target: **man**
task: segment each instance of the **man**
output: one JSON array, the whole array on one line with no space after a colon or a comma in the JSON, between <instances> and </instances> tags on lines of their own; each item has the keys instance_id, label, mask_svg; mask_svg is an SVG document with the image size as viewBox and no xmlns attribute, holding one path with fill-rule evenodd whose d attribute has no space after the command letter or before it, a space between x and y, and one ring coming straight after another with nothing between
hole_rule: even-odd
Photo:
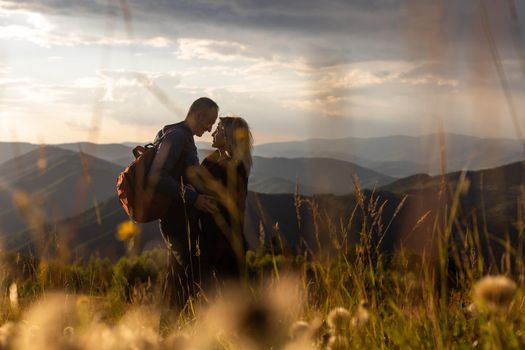
<instances>
[{"instance_id":1,"label":"man","mask_svg":"<svg viewBox=\"0 0 525 350\"><path fill-rule=\"evenodd\" d=\"M164 281L163 290L164 301L168 303L170 308L182 309L191 295L195 294L199 280L199 268L198 245L199 233L195 209L205 212L213 212L214 207L209 197L198 193L189 184L187 171L190 167L199 165L198 155L193 136L202 136L206 131L211 132L212 127L217 119L219 107L214 101L206 97L201 97L193 102L184 121L166 126L158 132L154 142L159 147L149 176L154 176L157 182L157 191L166 194L173 200L167 212L160 220L160 229L169 251L168 272Z\"/></svg>"}]
</instances>

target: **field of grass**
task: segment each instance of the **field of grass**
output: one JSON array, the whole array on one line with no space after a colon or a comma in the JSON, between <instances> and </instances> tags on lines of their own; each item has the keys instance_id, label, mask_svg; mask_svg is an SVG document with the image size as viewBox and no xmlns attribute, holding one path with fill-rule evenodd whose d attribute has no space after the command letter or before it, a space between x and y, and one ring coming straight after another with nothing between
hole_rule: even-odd
<instances>
[{"instance_id":1,"label":"field of grass","mask_svg":"<svg viewBox=\"0 0 525 350\"><path fill-rule=\"evenodd\" d=\"M333 223L316 226L319 236L330 237L331 247L319 250L305 250L304 255L290 255L275 240L247 254L247 276L237 285L219 283L214 290L203 291L190 300L180 314L160 305L160 287L165 267L165 251L147 251L139 256L122 257L117 263L95 258L84 264L67 265L57 260L41 260L14 254L4 254L2 266L2 296L0 318L0 348L7 349L365 349L521 348L525 348L524 273L522 254L508 244L499 269L483 260L476 229L459 232L467 249L459 251L451 239L462 183L460 182L451 206L443 209L443 215L437 216L434 228L439 244L436 256L417 255L401 248L392 256L384 256L377 247L389 224L381 221L382 198L372 196L366 201L361 191L356 191L357 204L354 212L363 214L358 243L350 245L347 231L352 224L352 219L340 235L335 233ZM297 205L310 205L315 211L315 203L297 197ZM160 318L170 320L166 329L159 329Z\"/></svg>"}]
</instances>

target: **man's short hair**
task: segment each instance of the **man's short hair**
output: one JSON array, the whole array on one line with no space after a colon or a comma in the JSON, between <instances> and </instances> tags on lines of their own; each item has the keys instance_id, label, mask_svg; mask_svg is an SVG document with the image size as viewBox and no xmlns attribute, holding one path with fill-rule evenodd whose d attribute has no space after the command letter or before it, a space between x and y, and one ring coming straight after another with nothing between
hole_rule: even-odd
<instances>
[{"instance_id":1,"label":"man's short hair","mask_svg":"<svg viewBox=\"0 0 525 350\"><path fill-rule=\"evenodd\" d=\"M219 107L216 102L211 99L207 97L200 97L192 103L189 109L188 114L188 115L204 110L216 109L218 112L219 108Z\"/></svg>"}]
</instances>

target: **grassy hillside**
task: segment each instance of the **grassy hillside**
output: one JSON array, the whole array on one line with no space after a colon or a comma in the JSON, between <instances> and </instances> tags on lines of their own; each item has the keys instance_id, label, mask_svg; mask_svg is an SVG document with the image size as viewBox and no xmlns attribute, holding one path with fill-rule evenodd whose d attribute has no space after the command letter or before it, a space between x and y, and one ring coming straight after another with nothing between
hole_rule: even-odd
<instances>
[{"instance_id":1,"label":"grassy hillside","mask_svg":"<svg viewBox=\"0 0 525 350\"><path fill-rule=\"evenodd\" d=\"M35 227L44 222L50 223L80 213L109 198L115 196L115 183L121 168L114 164L91 156L54 147L44 147L3 163L0 167L0 180L6 190L0 193L0 233L5 234L14 234L24 230L29 227Z\"/></svg>"}]
</instances>

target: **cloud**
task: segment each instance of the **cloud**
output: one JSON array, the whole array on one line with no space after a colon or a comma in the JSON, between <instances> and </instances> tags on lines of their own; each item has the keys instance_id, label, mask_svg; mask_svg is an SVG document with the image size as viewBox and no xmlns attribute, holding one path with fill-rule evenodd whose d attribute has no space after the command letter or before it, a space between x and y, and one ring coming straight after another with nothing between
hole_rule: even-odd
<instances>
[{"instance_id":1,"label":"cloud","mask_svg":"<svg viewBox=\"0 0 525 350\"><path fill-rule=\"evenodd\" d=\"M36 91L52 90L49 98L57 104L89 106L101 104L107 117L124 124L145 126L150 122L159 123L169 116L181 116L195 97L205 94L215 97L234 112L248 111L262 120L271 120L257 125L260 129L271 130L269 124L290 117L290 131L301 117L322 115L342 120L430 118L427 110L417 104L425 94L430 99L445 96L447 103L461 95L462 114L475 88L483 90L486 96L499 94L499 82L494 72L493 52L487 41L487 29L494 38L498 52L517 100L522 95L524 70L519 63L517 48L524 44L506 3L486 1L488 20L482 20L479 2L472 1L330 0L321 2L312 0L268 1L245 0L151 1L128 0L129 8L122 9L117 1L93 0L18 0L0 2L0 40L8 44L21 41L34 43L44 57L61 56L60 64L79 75L46 85L34 80ZM108 56L107 67L120 69L99 69L99 45ZM12 94L21 93L21 86L11 82ZM518 14L525 13L525 3L517 2ZM91 64L76 65L82 59Z\"/></svg>"},{"instance_id":2,"label":"cloud","mask_svg":"<svg viewBox=\"0 0 525 350\"><path fill-rule=\"evenodd\" d=\"M392 0L354 1L333 0L321 2L313 0L272 1L241 0L203 0L196 2L153 0L149 1L129 0L127 9L120 8L119 2L67 0L18 0L14 2L4 1L4 8L32 11L54 17L92 19L88 24L90 29L96 28L95 22L123 23L125 11L131 14L129 26L133 32L122 31L111 37L102 33L86 35L74 30L76 23L63 32L72 34L63 36L48 35L47 41L33 36L38 42L66 45L141 45L160 48L171 47L176 42L178 46L176 53L180 58L188 58L229 60L254 57L271 58L276 51L286 59L303 57L308 64L314 67L336 66L345 63L375 60L395 60L425 61L432 57L451 58L459 50L475 51L487 45L482 26L490 28L503 57L509 58L516 55L517 45L525 48L525 39L516 29L523 20L518 16L511 16L509 6L493 2L486 2L489 21L482 22L478 2L448 0L439 2L429 0L413 1ZM517 3L518 11L525 12L525 5ZM475 60L476 53L467 58Z\"/></svg>"},{"instance_id":3,"label":"cloud","mask_svg":"<svg viewBox=\"0 0 525 350\"><path fill-rule=\"evenodd\" d=\"M453 0L438 2L430 0L413 1L391 0L354 1L334 0L321 2L314 0L306 0L282 1L274 0L262 2L255 0L242 1L222 0L203 0L196 2L151 0L146 2L138 0L130 0L128 8L134 24L157 18L172 19L172 25L180 28L189 24L200 25L190 29L199 31L206 27L217 29L222 28L231 28L251 30L260 30L276 33L284 31L298 36L315 37L337 34L338 38L364 37L381 39L396 38L396 42L390 44L397 44L401 34L411 35L416 33L419 37L436 38L439 34L440 26L445 39L452 39L457 33L467 34L464 29L479 21L479 8L475 2L460 2ZM4 7L33 10L38 12L59 14L76 17L87 16L122 16L123 11L118 2L67 0L17 0L16 2L4 1ZM497 35L510 30L512 24L509 6L487 1L487 9L495 23L494 28ZM518 3L516 8L519 14L525 5Z\"/></svg>"},{"instance_id":4,"label":"cloud","mask_svg":"<svg viewBox=\"0 0 525 350\"><path fill-rule=\"evenodd\" d=\"M8 78L4 79L0 79L0 91L2 91L2 97L0 100L0 106L10 109L14 105L19 105L60 102L67 99L70 92L62 88L50 84L40 83L31 78Z\"/></svg>"},{"instance_id":5,"label":"cloud","mask_svg":"<svg viewBox=\"0 0 525 350\"><path fill-rule=\"evenodd\" d=\"M64 46L68 47L79 46L129 46L134 45L155 48L165 48L169 47L174 43L168 38L160 35L148 37L140 35L136 37L130 37L125 33L119 37L109 35L94 27L92 31L83 31L78 29L78 24L69 23L63 19L59 20L55 17L28 10L8 10L0 7L0 18L3 22L0 26L0 39L26 41L42 47ZM93 22L88 24L93 27Z\"/></svg>"},{"instance_id":6,"label":"cloud","mask_svg":"<svg viewBox=\"0 0 525 350\"><path fill-rule=\"evenodd\" d=\"M85 124L84 123L72 120L65 121L65 125L70 129L74 131L85 132L89 132L91 133L100 131L100 127L96 126L92 126Z\"/></svg>"},{"instance_id":7,"label":"cloud","mask_svg":"<svg viewBox=\"0 0 525 350\"><path fill-rule=\"evenodd\" d=\"M246 60L253 60L256 58L248 55L248 50L247 46L236 42L207 40L186 38L185 38L177 39L178 49L174 53L178 59L184 60L199 59L213 61L223 61Z\"/></svg>"},{"instance_id":8,"label":"cloud","mask_svg":"<svg viewBox=\"0 0 525 350\"><path fill-rule=\"evenodd\" d=\"M437 92L439 90L452 91L460 86L461 81L452 76L442 75L426 66L417 65L407 62L373 61L365 63L355 63L317 69L304 70L302 74L305 84L303 88L294 95L286 97L282 102L283 107L293 111L309 113L331 117L350 118L359 108L364 109L367 105L370 110L381 107L386 103L393 110L400 107L396 106L399 101L393 98L398 94L409 96L423 90Z\"/></svg>"}]
</instances>

